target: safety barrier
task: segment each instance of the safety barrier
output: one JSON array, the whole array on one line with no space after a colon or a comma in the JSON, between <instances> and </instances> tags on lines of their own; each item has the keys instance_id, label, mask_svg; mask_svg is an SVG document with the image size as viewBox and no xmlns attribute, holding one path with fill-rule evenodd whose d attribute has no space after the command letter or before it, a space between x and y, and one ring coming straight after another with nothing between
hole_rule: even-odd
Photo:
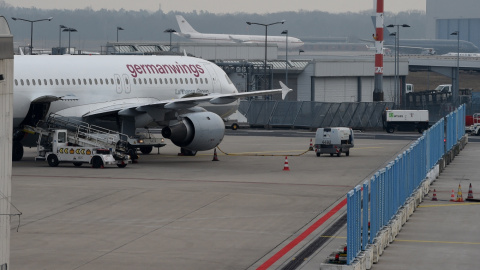
<instances>
[{"instance_id":1,"label":"safety barrier","mask_svg":"<svg viewBox=\"0 0 480 270\"><path fill-rule=\"evenodd\" d=\"M367 249L367 245L374 243L384 227L391 222L412 197L416 190L422 186L428 174L437 164L441 160L445 153L452 149L465 134L465 104L456 110L437 122L430 128L405 151L399 155L384 168L375 173L370 180L365 181L363 186L358 185L347 194L347 265L351 265L359 254Z\"/></svg>"}]
</instances>

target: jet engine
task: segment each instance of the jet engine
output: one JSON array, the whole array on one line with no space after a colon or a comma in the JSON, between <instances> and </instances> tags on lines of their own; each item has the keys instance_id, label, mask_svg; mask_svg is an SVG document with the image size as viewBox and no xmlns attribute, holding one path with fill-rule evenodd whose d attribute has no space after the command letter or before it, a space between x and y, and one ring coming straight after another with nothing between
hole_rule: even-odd
<instances>
[{"instance_id":1,"label":"jet engine","mask_svg":"<svg viewBox=\"0 0 480 270\"><path fill-rule=\"evenodd\" d=\"M217 114L210 112L197 112L186 114L181 116L181 121L162 129L162 136L171 140L175 145L189 150L198 151L203 151L215 148L223 139L225 131L225 125L223 120Z\"/></svg>"}]
</instances>

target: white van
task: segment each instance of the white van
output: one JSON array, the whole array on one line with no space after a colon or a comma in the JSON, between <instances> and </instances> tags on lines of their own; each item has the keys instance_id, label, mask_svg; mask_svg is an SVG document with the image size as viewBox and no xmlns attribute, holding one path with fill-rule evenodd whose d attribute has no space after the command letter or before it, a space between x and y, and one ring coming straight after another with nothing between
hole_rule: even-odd
<instances>
[{"instance_id":1,"label":"white van","mask_svg":"<svg viewBox=\"0 0 480 270\"><path fill-rule=\"evenodd\" d=\"M405 89L406 93L410 93L414 92L414 88L413 84L406 84L406 88Z\"/></svg>"},{"instance_id":2,"label":"white van","mask_svg":"<svg viewBox=\"0 0 480 270\"><path fill-rule=\"evenodd\" d=\"M346 127L333 127L329 128L318 128L316 132L315 144L314 146L317 158L323 153L328 153L331 157L335 154L339 157L343 152L347 156L349 156L349 149L354 146L354 140L353 129Z\"/></svg>"}]
</instances>

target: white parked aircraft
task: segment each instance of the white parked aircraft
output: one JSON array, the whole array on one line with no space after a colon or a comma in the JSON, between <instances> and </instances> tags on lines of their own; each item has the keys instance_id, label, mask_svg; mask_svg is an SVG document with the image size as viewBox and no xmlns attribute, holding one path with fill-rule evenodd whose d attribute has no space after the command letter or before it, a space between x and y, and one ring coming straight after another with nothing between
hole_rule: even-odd
<instances>
[{"instance_id":1,"label":"white parked aircraft","mask_svg":"<svg viewBox=\"0 0 480 270\"><path fill-rule=\"evenodd\" d=\"M224 71L214 64L202 59L185 56L75 56L71 55L55 56L24 56L14 57L14 111L13 160L20 160L23 156L23 144L33 146L23 131L23 125L33 125L45 118L51 113L118 130L127 135L135 135L135 128L152 127L163 127L162 134L187 153L212 149L222 141L225 129L224 119L237 110L239 103L238 98L262 95L282 94L282 99L291 90L281 83L282 89L239 93Z\"/></svg>"},{"instance_id":2,"label":"white parked aircraft","mask_svg":"<svg viewBox=\"0 0 480 270\"><path fill-rule=\"evenodd\" d=\"M176 35L187 38L193 41L205 43L257 43L264 44L265 40L265 35L246 35L224 34L216 34L200 33L195 30L181 15L175 15L181 32L175 32ZM267 36L267 43L273 43L277 44L279 49L285 49L287 44L286 43L286 36ZM300 47L304 44L300 39L293 37L288 37L288 49L296 49Z\"/></svg>"}]
</instances>

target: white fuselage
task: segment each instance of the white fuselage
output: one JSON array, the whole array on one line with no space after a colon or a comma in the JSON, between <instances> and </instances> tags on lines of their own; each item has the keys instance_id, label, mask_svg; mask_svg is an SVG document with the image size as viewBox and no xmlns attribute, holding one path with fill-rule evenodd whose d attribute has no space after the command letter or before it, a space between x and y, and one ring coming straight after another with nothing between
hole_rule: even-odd
<instances>
[{"instance_id":1,"label":"white fuselage","mask_svg":"<svg viewBox=\"0 0 480 270\"><path fill-rule=\"evenodd\" d=\"M207 43L230 43L265 44L265 36L259 35L240 35L218 34L196 33L178 33L177 35L184 37L196 42ZM285 36L267 36L267 44L277 44L279 49L286 49L287 41ZM293 37L288 37L288 49L291 50L296 49L300 47L304 44L300 39Z\"/></svg>"},{"instance_id":2,"label":"white fuselage","mask_svg":"<svg viewBox=\"0 0 480 270\"><path fill-rule=\"evenodd\" d=\"M177 99L189 94L216 94L237 93L237 90L222 70L214 64L201 59L183 56L89 56L64 55L60 56L15 56L14 61L14 127L20 124L27 114L31 102L42 102L46 99L58 97L68 97L61 100L51 102L49 111L68 117L77 117L113 106L128 104L154 103L162 100ZM209 106L208 102L203 107L225 117L234 112L238 105L238 101L230 104L219 106Z\"/></svg>"}]
</instances>

